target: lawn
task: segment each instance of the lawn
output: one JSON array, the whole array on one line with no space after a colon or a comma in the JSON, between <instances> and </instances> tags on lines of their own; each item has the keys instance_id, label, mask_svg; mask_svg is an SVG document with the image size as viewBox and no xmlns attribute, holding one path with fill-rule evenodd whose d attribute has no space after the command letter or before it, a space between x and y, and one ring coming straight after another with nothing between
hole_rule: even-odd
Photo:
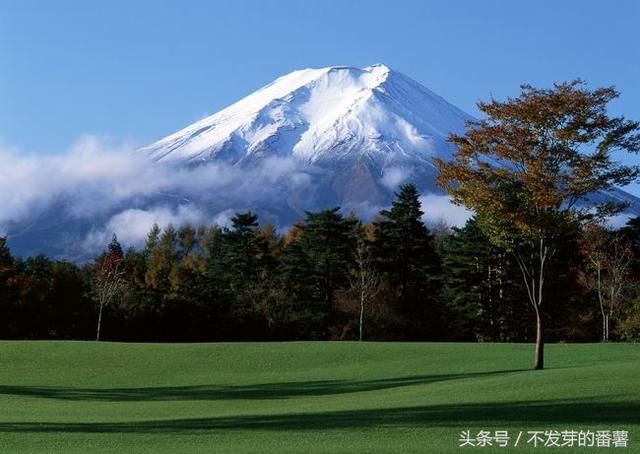
<instances>
[{"instance_id":1,"label":"lawn","mask_svg":"<svg viewBox=\"0 0 640 454\"><path fill-rule=\"evenodd\" d=\"M449 452L640 452L640 345L626 344L547 345L546 370L532 371L533 346L516 344L342 343L323 342L207 344L137 344L74 342L0 342L0 452L171 452L308 453ZM535 448L526 444L527 430L628 430L628 449ZM481 430L507 430L514 439L521 430L525 432L518 448L459 448L460 431L470 430L474 437Z\"/></svg>"}]
</instances>

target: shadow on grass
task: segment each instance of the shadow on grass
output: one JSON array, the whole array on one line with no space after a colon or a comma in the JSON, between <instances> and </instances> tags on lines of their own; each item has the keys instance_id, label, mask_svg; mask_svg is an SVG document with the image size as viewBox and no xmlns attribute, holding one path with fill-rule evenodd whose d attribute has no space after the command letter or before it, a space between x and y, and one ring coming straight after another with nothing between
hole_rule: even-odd
<instances>
[{"instance_id":1,"label":"shadow on grass","mask_svg":"<svg viewBox=\"0 0 640 454\"><path fill-rule=\"evenodd\" d=\"M349 380L326 380L240 385L216 385L165 387L123 388L94 388L90 389L65 387L0 386L0 394L54 399L100 401L138 401L211 400L250 399L262 400L291 398L295 397L333 395L369 391L373 391L406 386L426 384L452 380L484 377L523 372L523 370L495 371L458 374L414 376L361 381Z\"/></svg>"},{"instance_id":2,"label":"shadow on grass","mask_svg":"<svg viewBox=\"0 0 640 454\"><path fill-rule=\"evenodd\" d=\"M557 400L553 401L520 401L496 403L461 404L362 410L336 411L275 415L255 415L150 421L139 422L135 421L111 423L93 422L81 423L29 422L0 423L0 432L35 433L197 433L204 431L218 430L303 431L319 431L337 429L346 430L371 428L432 427L480 427L489 428L497 425L506 428L516 425L521 428L530 428L542 425L562 424L565 429L577 428L584 429L588 423L608 428L622 424L640 424L640 402L609 403L601 401Z\"/></svg>"}]
</instances>

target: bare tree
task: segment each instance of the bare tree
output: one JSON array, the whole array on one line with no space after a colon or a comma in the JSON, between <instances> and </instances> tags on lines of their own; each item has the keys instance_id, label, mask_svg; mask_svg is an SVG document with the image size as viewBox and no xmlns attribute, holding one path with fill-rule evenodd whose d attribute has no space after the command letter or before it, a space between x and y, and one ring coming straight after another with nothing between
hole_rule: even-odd
<instances>
[{"instance_id":1,"label":"bare tree","mask_svg":"<svg viewBox=\"0 0 640 454\"><path fill-rule=\"evenodd\" d=\"M437 251L442 251L444 243L448 237L452 232L452 225L443 218L441 216L430 228L431 234L434 240L434 245Z\"/></svg>"},{"instance_id":2,"label":"bare tree","mask_svg":"<svg viewBox=\"0 0 640 454\"><path fill-rule=\"evenodd\" d=\"M373 265L368 247L364 239L358 241L354 256L355 266L351 276L351 287L357 291L359 298L359 341L363 341L364 335L365 310L370 300L377 290L379 281L379 276Z\"/></svg>"},{"instance_id":3,"label":"bare tree","mask_svg":"<svg viewBox=\"0 0 640 454\"><path fill-rule=\"evenodd\" d=\"M588 260L590 276L587 280L587 285L596 291L602 318L602 340L606 342L610 339L610 323L619 311L620 304L624 297L624 290L630 280L630 267L633 256L631 246L620 235L610 231L604 227L595 223L591 223L585 228L582 241L584 254Z\"/></svg>"}]
</instances>

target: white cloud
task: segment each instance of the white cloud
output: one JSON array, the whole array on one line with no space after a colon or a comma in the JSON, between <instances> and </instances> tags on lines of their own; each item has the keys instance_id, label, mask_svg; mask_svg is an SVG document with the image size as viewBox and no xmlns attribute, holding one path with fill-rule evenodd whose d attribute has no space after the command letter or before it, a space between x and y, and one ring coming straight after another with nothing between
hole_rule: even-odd
<instances>
[{"instance_id":1,"label":"white cloud","mask_svg":"<svg viewBox=\"0 0 640 454\"><path fill-rule=\"evenodd\" d=\"M422 211L424 212L423 221L427 223L434 223L443 220L450 225L460 227L464 225L468 219L473 216L473 212L463 207L453 204L448 196L444 195L428 194L421 197Z\"/></svg>"},{"instance_id":2,"label":"white cloud","mask_svg":"<svg viewBox=\"0 0 640 454\"><path fill-rule=\"evenodd\" d=\"M0 234L10 231L12 226L22 226L46 216L69 217L76 220L103 220L103 228L92 231L84 243L91 245L110 237L113 231L126 242L136 243L154 222L158 224L211 221L223 224L229 221L230 215L225 210L208 220L204 214L268 201L310 185L315 171L290 158L272 157L242 168L221 164L211 164L188 168L150 162L146 156L126 144L114 144L94 136L83 136L66 151L56 155L27 154L0 141ZM195 200L193 205L183 204Z\"/></svg>"},{"instance_id":3,"label":"white cloud","mask_svg":"<svg viewBox=\"0 0 640 454\"><path fill-rule=\"evenodd\" d=\"M229 227L231 224L231 218L236 214L236 210L232 209L227 209L220 212L213 217L212 222L214 224L223 227Z\"/></svg>"},{"instance_id":4,"label":"white cloud","mask_svg":"<svg viewBox=\"0 0 640 454\"><path fill-rule=\"evenodd\" d=\"M115 144L95 136L83 136L63 153L55 155L28 154L0 141L0 234L10 231L12 227L23 227L35 221L69 219L95 225L81 242L88 250L97 251L107 244L112 234L116 233L124 245L141 245L152 225L214 223L227 226L234 213L253 206L269 206L276 200L286 201L292 194L311 193L310 187L323 184L323 171L304 165L292 158L272 157L241 167L215 163L188 168L150 162L147 157L126 144ZM421 198L426 222L432 223L442 218L452 225L461 225L472 215L469 211L451 204L447 196L426 195ZM381 183L393 190L412 177L412 168L395 166L385 169ZM343 206L345 212L354 210L364 219L372 219L383 207L366 203ZM313 201L309 200L304 208L313 208Z\"/></svg>"},{"instance_id":5,"label":"white cloud","mask_svg":"<svg viewBox=\"0 0 640 454\"><path fill-rule=\"evenodd\" d=\"M410 179L412 172L411 168L394 166L384 169L383 174L380 182L390 190L395 190L403 183Z\"/></svg>"},{"instance_id":6,"label":"white cloud","mask_svg":"<svg viewBox=\"0 0 640 454\"><path fill-rule=\"evenodd\" d=\"M171 224L177 227L186 223L193 225L197 225L211 222L206 214L196 207L188 205L180 205L175 209L163 206L146 209L128 209L114 215L108 220L103 228L95 229L89 233L84 241L84 250L98 250L109 242L113 234L117 235L120 242L128 246L141 246L154 223L163 228Z\"/></svg>"}]
</instances>

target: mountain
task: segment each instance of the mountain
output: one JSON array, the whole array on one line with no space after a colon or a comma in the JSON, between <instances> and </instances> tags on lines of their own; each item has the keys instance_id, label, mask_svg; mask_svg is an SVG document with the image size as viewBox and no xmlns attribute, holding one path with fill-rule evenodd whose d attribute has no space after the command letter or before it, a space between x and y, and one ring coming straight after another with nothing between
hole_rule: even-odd
<instances>
[{"instance_id":1,"label":"mountain","mask_svg":"<svg viewBox=\"0 0 640 454\"><path fill-rule=\"evenodd\" d=\"M400 155L426 160L445 144L444 140L451 131L461 132L470 116L415 81L378 63L362 69L346 67L333 67L295 71L282 77L226 108L142 149L155 160L193 162L220 159L229 162L238 163L269 154L286 154L312 162L324 159L337 159L349 157L354 154L381 163L396 160Z\"/></svg>"},{"instance_id":2,"label":"mountain","mask_svg":"<svg viewBox=\"0 0 640 454\"><path fill-rule=\"evenodd\" d=\"M339 66L295 71L278 79L228 107L140 150L157 162L193 165L215 162L238 166L252 166L269 156L290 157L299 162L324 170L322 181L305 208L334 204L351 207L388 205L397 186L404 181L414 181L423 193L439 192L434 183L435 173L432 157L450 158L455 149L447 140L449 133L464 133L465 125L472 117L414 80L382 64L360 68ZM621 190L614 190L591 196L595 200L608 199L630 202L630 211L640 214L640 200ZM299 209L294 200L289 208Z\"/></svg>"},{"instance_id":3,"label":"mountain","mask_svg":"<svg viewBox=\"0 0 640 454\"><path fill-rule=\"evenodd\" d=\"M462 133L466 121L473 118L414 80L379 64L363 68L333 67L295 71L278 79L228 107L140 150L156 161L191 164L215 161L236 165L248 165L269 156L290 157L304 163L331 171L327 187L335 193L335 201L348 204L366 202L375 204L386 203L399 182L404 179L421 180L422 190L434 190L432 156L449 157L453 149L446 139L450 132Z\"/></svg>"},{"instance_id":4,"label":"mountain","mask_svg":"<svg viewBox=\"0 0 640 454\"><path fill-rule=\"evenodd\" d=\"M429 202L422 209L433 218L452 216L451 208L435 184L434 156L448 159L455 149L447 140L449 133L462 133L470 116L409 77L379 64L363 68L333 67L295 71L278 79L228 107L148 146L114 160L101 156L96 164L81 153L57 168L76 180L76 185L44 195L45 201L37 200L20 222L7 223L11 249L20 255L44 252L53 257L70 257L81 261L106 244L115 232L125 245L140 244L151 224L216 222L224 223L234 211L249 210L257 211L263 221L285 227L302 218L305 210L315 210L339 205L369 219L391 202L394 192L402 182L414 182L423 194L436 193L437 202ZM620 189L593 194L593 200L613 200L630 202L628 212L640 216L640 200ZM101 171L110 166L123 168L112 175ZM44 173L38 180L49 178Z\"/></svg>"}]
</instances>

